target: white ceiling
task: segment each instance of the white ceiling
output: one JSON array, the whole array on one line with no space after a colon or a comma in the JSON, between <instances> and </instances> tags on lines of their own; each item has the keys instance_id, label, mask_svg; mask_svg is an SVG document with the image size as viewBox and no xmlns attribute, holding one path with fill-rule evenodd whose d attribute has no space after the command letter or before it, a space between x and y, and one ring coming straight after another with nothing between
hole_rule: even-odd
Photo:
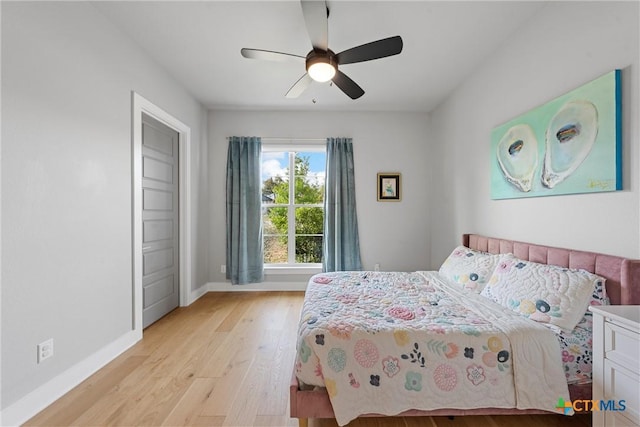
<instances>
[{"instance_id":1,"label":"white ceiling","mask_svg":"<svg viewBox=\"0 0 640 427\"><path fill-rule=\"evenodd\" d=\"M399 55L368 62L345 65L340 68L366 91L359 100L351 100L336 87L316 82L298 99L286 99L284 94L305 72L303 64L273 62L245 59L239 54L242 47L271 50L305 56L311 49L299 2L294 0L282 1L95 1L94 5L209 109L341 110L346 111L431 111L462 82L493 52L545 5L543 1L518 2L506 1L353 1L329 0L329 47L336 53L378 39L400 35L404 42L403 52Z\"/></svg>"}]
</instances>

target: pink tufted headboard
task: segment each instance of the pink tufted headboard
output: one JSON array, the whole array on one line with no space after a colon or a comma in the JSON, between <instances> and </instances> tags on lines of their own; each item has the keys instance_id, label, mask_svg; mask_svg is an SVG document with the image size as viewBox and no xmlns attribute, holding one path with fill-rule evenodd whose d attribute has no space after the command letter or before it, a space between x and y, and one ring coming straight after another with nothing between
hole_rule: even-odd
<instances>
[{"instance_id":1,"label":"pink tufted headboard","mask_svg":"<svg viewBox=\"0 0 640 427\"><path fill-rule=\"evenodd\" d=\"M612 304L631 305L640 304L640 260L629 259L621 257L597 253L552 247L472 234L464 234L462 244L470 248L495 254L500 253L512 253L518 258L535 262L590 271L606 279L606 290Z\"/></svg>"}]
</instances>

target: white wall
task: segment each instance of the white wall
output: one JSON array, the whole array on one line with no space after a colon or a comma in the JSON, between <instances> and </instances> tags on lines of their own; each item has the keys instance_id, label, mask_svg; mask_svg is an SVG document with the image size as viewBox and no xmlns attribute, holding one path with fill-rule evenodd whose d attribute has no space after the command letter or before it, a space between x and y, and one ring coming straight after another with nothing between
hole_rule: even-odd
<instances>
[{"instance_id":1,"label":"white wall","mask_svg":"<svg viewBox=\"0 0 640 427\"><path fill-rule=\"evenodd\" d=\"M88 2L2 2L2 365L2 406L6 423L20 422L20 416L33 409L20 404L38 388L55 379L62 384L69 370L81 366L94 355L118 341L132 331L132 224L131 91L137 92L190 127L192 139L192 235L194 259L191 265L194 289L208 280L207 253L207 185L206 160L207 112L197 101L149 59ZM55 356L41 364L36 364L36 345L49 337L55 340Z\"/></svg>"},{"instance_id":2,"label":"white wall","mask_svg":"<svg viewBox=\"0 0 640 427\"><path fill-rule=\"evenodd\" d=\"M465 231L549 245L596 251L631 257L640 257L639 149L638 71L639 63L639 15L638 2L608 2L551 2L536 16L510 38L451 96L431 114L434 141L438 141L434 173L438 182L434 187L435 200L430 229L433 263L441 263ZM490 197L490 133L493 128L616 68L623 69L623 191L617 192L492 201Z\"/></svg>"},{"instance_id":3,"label":"white wall","mask_svg":"<svg viewBox=\"0 0 640 427\"><path fill-rule=\"evenodd\" d=\"M380 263L381 269L406 271L429 268L428 206L430 189L429 161L429 148L432 142L428 136L429 128L427 115L422 113L386 113L223 111L211 111L209 117L209 158L211 202L210 247L210 281L215 283L226 282L219 266L225 262L225 185L227 150L226 136L243 136L320 138L344 136L353 138L359 233L363 268L373 270L375 263ZM376 176L377 172L401 172L403 196L401 202L376 202ZM285 276L277 278L284 281L302 280L298 277Z\"/></svg>"}]
</instances>

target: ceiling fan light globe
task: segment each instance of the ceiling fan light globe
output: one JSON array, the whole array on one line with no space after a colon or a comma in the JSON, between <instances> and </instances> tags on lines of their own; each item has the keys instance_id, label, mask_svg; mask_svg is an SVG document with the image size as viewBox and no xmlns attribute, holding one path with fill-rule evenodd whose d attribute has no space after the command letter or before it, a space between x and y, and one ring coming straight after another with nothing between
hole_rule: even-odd
<instances>
[{"instance_id":1,"label":"ceiling fan light globe","mask_svg":"<svg viewBox=\"0 0 640 427\"><path fill-rule=\"evenodd\" d=\"M326 82L330 80L335 76L336 70L334 66L330 63L321 62L317 62L310 65L307 71L312 79L318 82Z\"/></svg>"}]
</instances>

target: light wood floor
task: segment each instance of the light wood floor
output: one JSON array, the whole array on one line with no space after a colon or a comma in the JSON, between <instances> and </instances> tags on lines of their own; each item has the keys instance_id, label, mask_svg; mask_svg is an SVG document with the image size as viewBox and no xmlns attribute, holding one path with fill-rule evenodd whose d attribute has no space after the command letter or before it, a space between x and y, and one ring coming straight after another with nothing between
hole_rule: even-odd
<instances>
[{"instance_id":1,"label":"light wood floor","mask_svg":"<svg viewBox=\"0 0 640 427\"><path fill-rule=\"evenodd\" d=\"M27 426L144 426L297 426L297 420L288 417L288 388L294 358L297 323L303 297L302 292L237 292L233 293L209 293L187 308L179 308L145 330L143 340L27 422ZM584 427L591 425L590 416L539 415L535 416L501 416L429 417L362 418L349 423L350 427L408 427L412 426L449 427L557 426ZM310 420L309 427L336 427L335 420Z\"/></svg>"}]
</instances>

